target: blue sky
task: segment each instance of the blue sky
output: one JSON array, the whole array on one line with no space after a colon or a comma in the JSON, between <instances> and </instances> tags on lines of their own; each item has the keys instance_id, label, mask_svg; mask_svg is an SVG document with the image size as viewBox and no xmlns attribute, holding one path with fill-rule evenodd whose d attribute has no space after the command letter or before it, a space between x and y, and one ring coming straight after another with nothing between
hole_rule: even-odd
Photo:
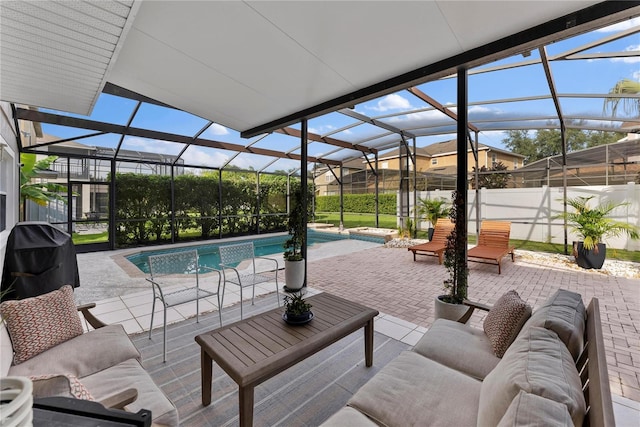
<instances>
[{"instance_id":1,"label":"blue sky","mask_svg":"<svg viewBox=\"0 0 640 427\"><path fill-rule=\"evenodd\" d=\"M483 119L512 118L522 115L550 116L556 114L552 100L488 103L488 101L530 96L549 95L549 89L541 63L496 72L469 74L469 103L482 102L469 107L470 123L477 119L479 128ZM586 53L631 51L637 54L621 59L601 59L553 61L551 67L558 93L606 94L622 77L640 81L640 32L630 36L587 50ZM399 92L355 106L357 112L402 128L425 124L451 126L454 122L407 91ZM143 103L131 126L191 136L195 134L206 125L207 120L182 112ZM234 157L234 152L200 147L191 147L184 153L185 163L218 167L228 163L244 168L288 170L299 166L299 161L281 160L270 165L272 158L244 153ZM383 132L380 128L368 124L353 126L357 120L339 113L332 113L309 121L309 131L352 142L364 141ZM201 136L210 139L278 150L299 152L299 139L277 134L247 140L240 138L239 133L215 123ZM136 105L134 101L103 94L99 98L90 119L125 125ZM640 18L552 44L547 47L547 56L552 57L635 25L640 25ZM602 114L602 98L562 98L560 104L564 114L596 118ZM455 111L456 95L456 79L450 78L419 85L420 90ZM181 144L126 137L122 149L176 155L183 149ZM309 147L309 155L340 159L345 156L345 151L331 154L337 147L313 142ZM77 137L90 132L43 124L44 132L62 138ZM120 135L106 135L80 140L83 144L115 148L120 140ZM504 131L482 131L479 137L479 142L503 149ZM417 138L418 147L455 138L455 134L445 134ZM540 55L536 49L528 58L517 55L479 68L520 62L529 59L539 59Z\"/></svg>"}]
</instances>

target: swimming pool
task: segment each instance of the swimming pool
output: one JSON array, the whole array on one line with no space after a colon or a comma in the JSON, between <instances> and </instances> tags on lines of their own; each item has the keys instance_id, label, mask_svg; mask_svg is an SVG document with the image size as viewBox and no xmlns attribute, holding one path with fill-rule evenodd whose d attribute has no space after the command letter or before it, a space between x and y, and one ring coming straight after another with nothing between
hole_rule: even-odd
<instances>
[{"instance_id":1,"label":"swimming pool","mask_svg":"<svg viewBox=\"0 0 640 427\"><path fill-rule=\"evenodd\" d=\"M286 234L279 236L256 236L255 238L193 246L174 247L161 250L156 250L144 251L125 257L145 273L149 273L148 261L148 257L153 255L191 250L196 249L198 252L200 265L212 268L219 268L220 259L218 248L222 245L237 243L248 240L253 240L255 252L257 256L280 255L284 252L283 244L288 237ZM313 230L308 230L308 246L312 246L316 244L348 239L361 240L384 244L384 238L373 236L350 235L321 232Z\"/></svg>"}]
</instances>

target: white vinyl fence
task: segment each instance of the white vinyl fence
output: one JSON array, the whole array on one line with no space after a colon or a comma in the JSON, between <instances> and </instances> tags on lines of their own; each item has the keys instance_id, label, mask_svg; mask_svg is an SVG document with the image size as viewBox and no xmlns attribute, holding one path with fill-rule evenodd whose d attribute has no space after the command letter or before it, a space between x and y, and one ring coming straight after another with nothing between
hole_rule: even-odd
<instances>
[{"instance_id":1,"label":"white vinyl fence","mask_svg":"<svg viewBox=\"0 0 640 427\"><path fill-rule=\"evenodd\" d=\"M511 237L515 239L564 244L564 228L562 219L555 217L563 212L563 187L543 187L537 188L501 189L482 189L478 191L480 220L500 220L511 221ZM591 208L602 202L629 203L612 211L611 218L640 227L640 185L632 183L624 185L572 187L567 188L567 198L573 198L579 196L594 196L590 203ZM625 236L605 239L605 243L611 248L631 250L640 250L640 240L632 240ZM476 234L476 190L469 190L468 195L468 226L469 234ZM451 191L418 192L418 198L428 198L441 197L451 201ZM568 229L568 244L580 239ZM421 222L419 228L424 230L430 226L428 222ZM413 193L410 193L410 211L413 212ZM571 212L573 208L569 207L567 211Z\"/></svg>"}]
</instances>

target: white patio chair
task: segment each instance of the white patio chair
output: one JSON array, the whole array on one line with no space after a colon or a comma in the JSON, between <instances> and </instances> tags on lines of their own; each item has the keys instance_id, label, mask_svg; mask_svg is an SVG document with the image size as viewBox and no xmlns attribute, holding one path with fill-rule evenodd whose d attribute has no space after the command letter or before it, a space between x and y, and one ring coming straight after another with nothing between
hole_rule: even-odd
<instances>
[{"instance_id":1,"label":"white patio chair","mask_svg":"<svg viewBox=\"0 0 640 427\"><path fill-rule=\"evenodd\" d=\"M220 292L222 273L216 269L199 265L197 250L190 250L149 256L149 263L150 277L146 279L152 284L153 292L153 302L149 335L149 339L151 339L155 311L156 299L163 305L164 313L163 338L163 361L166 361L166 336L167 308L195 301L196 305L196 322L199 322L199 299L216 296L217 298L220 326L222 326L222 312L223 296ZM200 273L205 272L217 272L217 286L215 291L211 289L201 289L200 284ZM180 289L169 289L166 293L163 288L175 288L178 284Z\"/></svg>"},{"instance_id":2,"label":"white patio chair","mask_svg":"<svg viewBox=\"0 0 640 427\"><path fill-rule=\"evenodd\" d=\"M220 267L223 273L224 281L223 291L226 287L226 283L230 283L239 286L240 290L240 298L241 320L243 316L242 302L243 298L242 291L244 287L252 286L252 305L254 304L256 284L274 281L273 273L275 273L275 286L277 297L278 306L280 306L279 289L277 277L279 267L277 259L265 257L255 256L253 242L244 242L242 243L220 246L219 250L221 262ZM262 259L274 263L274 268L269 270L261 271L256 271L256 259ZM244 261L251 261L243 270L240 264Z\"/></svg>"}]
</instances>

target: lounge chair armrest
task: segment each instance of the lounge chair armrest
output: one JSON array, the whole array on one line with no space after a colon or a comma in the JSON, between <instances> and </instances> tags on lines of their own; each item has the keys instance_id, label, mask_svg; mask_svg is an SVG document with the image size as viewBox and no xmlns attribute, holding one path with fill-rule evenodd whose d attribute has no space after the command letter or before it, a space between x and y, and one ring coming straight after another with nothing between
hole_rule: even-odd
<instances>
[{"instance_id":1,"label":"lounge chair armrest","mask_svg":"<svg viewBox=\"0 0 640 427\"><path fill-rule=\"evenodd\" d=\"M133 402L137 399L138 395L138 390L134 388L130 388L112 395L105 398L98 402L107 408L123 409L127 405Z\"/></svg>"},{"instance_id":2,"label":"lounge chair armrest","mask_svg":"<svg viewBox=\"0 0 640 427\"><path fill-rule=\"evenodd\" d=\"M101 321L94 316L89 310L90 309L95 307L97 305L94 303L89 303L77 306L77 310L80 311L86 320L93 328L97 329L106 326L107 324Z\"/></svg>"}]
</instances>

